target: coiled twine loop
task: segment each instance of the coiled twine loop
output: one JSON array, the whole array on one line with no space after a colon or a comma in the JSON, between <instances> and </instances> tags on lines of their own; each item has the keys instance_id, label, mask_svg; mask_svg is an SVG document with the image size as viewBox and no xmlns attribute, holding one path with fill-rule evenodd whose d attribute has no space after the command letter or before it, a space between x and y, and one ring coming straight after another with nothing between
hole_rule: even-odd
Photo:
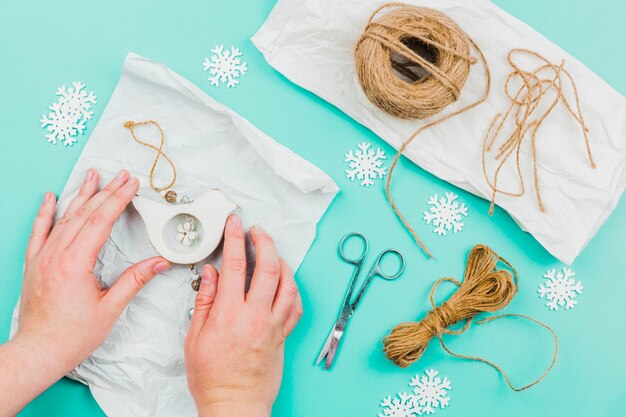
<instances>
[{"instance_id":1,"label":"coiled twine loop","mask_svg":"<svg viewBox=\"0 0 626 417\"><path fill-rule=\"evenodd\" d=\"M357 76L365 94L373 104L392 115L405 119L423 119L436 114L458 99L470 71L470 65L476 61L470 55L470 43L467 36L451 18L434 9L404 5L400 3L389 3L376 10L371 16L355 50L355 62ZM420 67L424 76L411 83L399 78L398 73L411 77L406 71L415 72L415 67ZM419 54L409 46L416 40L423 45L424 54ZM381 10L393 6L398 7L393 11L374 19ZM400 61L395 54L402 56L405 60Z\"/></svg>"}]
</instances>

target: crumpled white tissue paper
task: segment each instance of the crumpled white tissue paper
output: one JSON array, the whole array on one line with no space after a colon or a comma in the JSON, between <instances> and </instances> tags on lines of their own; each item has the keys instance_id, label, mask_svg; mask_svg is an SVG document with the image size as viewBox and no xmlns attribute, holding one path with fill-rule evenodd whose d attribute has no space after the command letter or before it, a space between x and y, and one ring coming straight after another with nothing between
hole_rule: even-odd
<instances>
[{"instance_id":1,"label":"crumpled white tissue paper","mask_svg":"<svg viewBox=\"0 0 626 417\"><path fill-rule=\"evenodd\" d=\"M259 224L273 236L279 253L294 270L299 266L316 235L316 225L338 191L336 184L321 170L276 142L233 111L215 101L199 88L164 65L130 53L126 60L120 81L80 157L61 195L57 215L61 215L79 188L87 168L94 167L100 171L102 184L111 180L120 169L126 168L141 181L140 195L160 200L160 196L149 187L148 175L156 153L133 141L124 125L126 121L156 120L164 130L166 142L164 150L176 165L178 177L175 187L178 193L194 197L211 188L219 188L240 207L239 213L245 226ZM197 416L196 408L188 391L184 367L183 344L188 325L187 311L193 304L196 293L190 288L191 274L188 266L178 265L156 277L144 287L121 316L104 344L69 375L87 384L96 400L107 415L114 417L143 416ZM144 224L131 204L116 223L99 256L95 272L105 287L112 285L125 268L143 259L157 254L150 244ZM169 166L160 163L155 180L156 184L167 184L171 178ZM138 137L158 145L159 136L152 130L137 129ZM17 307L13 316L12 334L16 329L19 321ZM218 256L214 255L209 260L219 264Z\"/></svg>"},{"instance_id":2,"label":"crumpled white tissue paper","mask_svg":"<svg viewBox=\"0 0 626 417\"><path fill-rule=\"evenodd\" d=\"M507 13L487 0L409 0L404 3L438 9L451 17L482 49L491 70L492 88L487 102L422 133L405 151L404 155L432 174L481 197L490 199L491 191L483 175L481 161L482 142L493 116L507 108L509 104L502 88L511 69L505 58L511 48L525 48L536 51L557 64L562 60L578 86L584 118L590 130L589 138L597 169L590 169L580 127L560 104L542 126L537 139L538 173L546 213L540 213L533 188L531 151L528 142L522 147L521 162L527 192L521 199L498 194L496 202L558 259L570 265L615 208L626 185L626 100L579 61L527 25ZM422 125L477 100L484 92L485 78L480 63L474 65L459 100L431 119L410 121L394 118L370 103L360 87L354 68L354 47L372 12L386 0L279 0L271 14L252 40L268 62L290 80L333 104L396 148ZM512 164L500 174L498 185L507 190L520 189Z\"/></svg>"}]
</instances>

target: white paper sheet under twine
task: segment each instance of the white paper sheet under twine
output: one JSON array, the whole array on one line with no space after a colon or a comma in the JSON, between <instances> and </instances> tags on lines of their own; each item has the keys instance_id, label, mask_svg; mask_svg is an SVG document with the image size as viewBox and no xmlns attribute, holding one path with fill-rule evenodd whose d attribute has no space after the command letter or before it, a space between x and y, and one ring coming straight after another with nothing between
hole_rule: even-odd
<instances>
[{"instance_id":1,"label":"white paper sheet under twine","mask_svg":"<svg viewBox=\"0 0 626 417\"><path fill-rule=\"evenodd\" d=\"M130 53L126 59L121 79L79 159L61 195L57 215L61 215L79 188L87 168L94 167L100 171L102 184L108 182L121 168L127 168L142 181L139 194L159 200L160 196L149 188L148 174L155 154L132 141L123 124L128 120L156 119L166 133L166 153L176 163L178 178L175 188L179 193L193 197L210 188L218 188L241 207L239 213L245 226L260 224L273 236L279 253L294 270L298 268L315 237L317 223L338 191L337 185L321 170L276 142L239 115L214 100L190 82L163 65ZM196 408L188 391L184 368L183 345L188 323L187 312L196 297L190 286L190 272L187 266L175 266L147 284L124 312L104 344L69 376L88 384L96 400L107 415L114 417L143 416L197 416ZM149 242L143 221L131 205L116 223L110 236L99 256L95 272L104 287L112 285L127 266L156 254ZM167 184L171 174L164 163L154 179ZM13 314L12 335L17 329L19 302ZM219 259L214 256L208 260L219 266Z\"/></svg>"},{"instance_id":2,"label":"white paper sheet under twine","mask_svg":"<svg viewBox=\"0 0 626 417\"><path fill-rule=\"evenodd\" d=\"M509 213L522 228L532 234L550 253L563 262L571 264L615 208L626 185L626 99L576 59L527 25L513 17L487 0L407 0L407 4L435 8L449 15L481 48L489 64L492 76L491 93L487 102L424 132L405 150L404 155L432 174L483 198L490 199L491 191L483 175L481 163L482 141L494 116L510 105L503 91L503 85L511 70L505 58L511 48L527 48L536 51L553 62L564 60L579 89L582 110L590 132L589 137L597 169L590 168L580 127L562 106L558 106L542 126L537 139L538 171L546 212L540 213L532 186L532 163L530 146L522 146L521 163L527 191L521 199L498 194L496 202ZM370 15L385 0L279 0L265 23L251 39L267 61L290 80L333 104L357 121L370 129L397 149L416 129L432 120L410 121L394 118L370 103L359 85L354 66L354 47ZM458 101L434 117L440 117L478 99L483 92L485 83L483 69L475 64ZM516 173L511 164L508 169L503 169L498 180L499 189L519 190Z\"/></svg>"}]
</instances>

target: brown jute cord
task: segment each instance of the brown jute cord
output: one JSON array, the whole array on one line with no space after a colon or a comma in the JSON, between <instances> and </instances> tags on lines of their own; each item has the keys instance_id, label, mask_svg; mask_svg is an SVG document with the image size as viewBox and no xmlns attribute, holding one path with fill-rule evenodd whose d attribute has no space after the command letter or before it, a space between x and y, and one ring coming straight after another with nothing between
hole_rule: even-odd
<instances>
[{"instance_id":1,"label":"brown jute cord","mask_svg":"<svg viewBox=\"0 0 626 417\"><path fill-rule=\"evenodd\" d=\"M175 166L168 156L162 151L165 142L163 130L157 122L153 120L148 120L140 122L128 121L123 126L129 130L133 140L140 144L156 151L157 153L151 169L150 171L149 178L151 188L158 192L164 191L172 188L176 181L177 177L177 172ZM173 173L173 178L169 184L163 187L158 187L154 185L153 178L159 160L162 155L170 166ZM156 126L160 133L160 143L158 147L143 141L137 138L134 131L135 127L149 124Z\"/></svg>"},{"instance_id":2,"label":"brown jute cord","mask_svg":"<svg viewBox=\"0 0 626 417\"><path fill-rule=\"evenodd\" d=\"M555 348L553 357L549 366L541 376L531 383L519 388L514 386L500 366L493 362L480 357L464 355L452 352L443 341L443 334L460 334L467 330L476 316L484 312L495 312L507 306L518 291L518 279L516 270L504 259L487 246L477 244L471 251L468 257L463 283L449 277L437 280L430 291L430 300L432 308L421 321L404 323L397 326L383 339L384 351L388 359L404 368L418 360L422 355L433 338L437 337L445 351L454 357L483 362L495 368L503 377L513 391L522 391L531 387L545 378L555 364L558 352L558 338L555 332L547 325L528 316L517 314L506 314L491 316L475 322L479 325L506 317L517 317L526 319L547 329L554 338ZM447 301L438 306L434 302L434 293L438 286L445 281L451 282L459 287ZM448 327L464 322L463 327L453 331ZM499 262L503 264L508 269L498 269Z\"/></svg>"},{"instance_id":3,"label":"brown jute cord","mask_svg":"<svg viewBox=\"0 0 626 417\"><path fill-rule=\"evenodd\" d=\"M475 42L450 18L437 10L398 3L387 3L376 9L369 19L365 29L358 41L355 50L356 73L365 94L372 103L391 115L405 119L423 119L433 116L458 99L469 74L471 65L478 61L470 55L472 48L476 51L484 69L486 81L484 93L479 99L461 108L428 123L418 129L401 144L390 166L385 187L386 196L395 213L420 247L429 257L433 256L399 209L390 192L391 181L398 161L404 151L417 136L426 130L477 106L486 100L490 89L491 76L485 57ZM434 63L416 53L403 42L415 38L436 52L436 58ZM415 63L429 74L411 84L397 77L396 71L405 74ZM400 65L392 61L392 54L399 54L413 63ZM380 12L388 8L394 9L379 16Z\"/></svg>"},{"instance_id":4,"label":"brown jute cord","mask_svg":"<svg viewBox=\"0 0 626 417\"><path fill-rule=\"evenodd\" d=\"M535 52L525 49L513 49L508 54L507 59L513 70L509 75L504 86L505 93L511 103L503 116L500 112L494 117L483 141L482 158L482 168L486 180L492 190L491 202L489 214L493 213L497 193L519 198L526 192L520 164L520 150L525 136L529 133L533 168L533 181L538 205L541 211L546 212L541 193L538 174L536 140L538 130L558 103L563 103L567 111L581 127L588 159L592 169L597 168L592 155L588 135L589 131L583 117L577 88L572 76L564 67L564 60L558 66ZM500 172L508 158L515 153L515 164L520 187L519 191L506 191L499 188L497 183ZM491 179L488 174L485 160L501 133L506 121L511 119L514 129L497 150L495 157L498 163ZM540 62L533 70L526 70L515 60L516 56ZM576 110L572 108L564 93L564 82L569 83L574 96ZM512 90L512 85L515 81L519 86L517 91Z\"/></svg>"}]
</instances>

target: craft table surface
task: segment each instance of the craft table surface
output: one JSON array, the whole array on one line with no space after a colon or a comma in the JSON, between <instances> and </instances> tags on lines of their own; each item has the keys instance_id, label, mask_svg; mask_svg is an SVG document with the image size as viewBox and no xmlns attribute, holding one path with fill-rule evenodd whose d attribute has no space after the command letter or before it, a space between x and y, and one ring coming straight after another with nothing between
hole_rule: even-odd
<instances>
[{"instance_id":1,"label":"craft table surface","mask_svg":"<svg viewBox=\"0 0 626 417\"><path fill-rule=\"evenodd\" d=\"M0 252L0 343L7 340L12 311L20 293L25 248L38 205L46 189L59 194L115 87L128 50L166 64L245 117L269 135L326 171L343 189L318 226L318 236L297 274L306 313L287 345L284 381L274 409L274 416L377 416L382 397L409 390L410 377L432 367L452 381L450 406L437 414L448 416L614 416L626 414L626 258L625 254L626 206L624 199L572 266L585 287L576 307L568 311L550 312L536 293L546 269L563 267L499 208L493 217L487 216L488 202L457 189L404 160L396 172L393 195L436 256L436 261L426 260L388 208L381 181L368 189L345 179L343 154L365 140L393 155L393 150L382 140L321 99L296 86L268 66L249 40L269 14L275 0L185 1L126 1L86 2L74 0L55 2L23 0L0 3L0 135L4 147L0 155L0 173L2 194ZM381 340L396 323L421 317L428 308L428 292L436 278L447 276L462 278L465 259L473 244L488 244L517 267L520 274L520 291L506 311L530 315L553 326L559 336L559 356L554 370L537 386L520 394L509 390L501 376L484 364L451 358L435 341L417 363L405 370L395 366L383 355ZM531 0L527 1L497 0L497 4L547 36L591 68L621 93L626 94L626 25L626 3L621 0ZM404 252L408 261L404 275L395 282L374 282L352 320L333 370L327 373L313 365L343 296L352 269L338 259L336 245L343 234L356 229L369 236L372 254L391 245ZM551 337L542 329L522 320L504 319L446 339L454 351L487 357L502 365L516 385L524 385L542 373L552 356ZM94 119L74 147L47 144L39 119L53 100L56 87L81 79L98 97ZM64 379L45 392L23 411L20 416L95 416L104 415L84 385ZM421 219L429 195L454 190L470 208L464 231L456 235L438 238ZM201 62L215 44L240 46L250 69L236 89L210 87ZM453 287L445 287L438 298L446 297Z\"/></svg>"}]
</instances>

